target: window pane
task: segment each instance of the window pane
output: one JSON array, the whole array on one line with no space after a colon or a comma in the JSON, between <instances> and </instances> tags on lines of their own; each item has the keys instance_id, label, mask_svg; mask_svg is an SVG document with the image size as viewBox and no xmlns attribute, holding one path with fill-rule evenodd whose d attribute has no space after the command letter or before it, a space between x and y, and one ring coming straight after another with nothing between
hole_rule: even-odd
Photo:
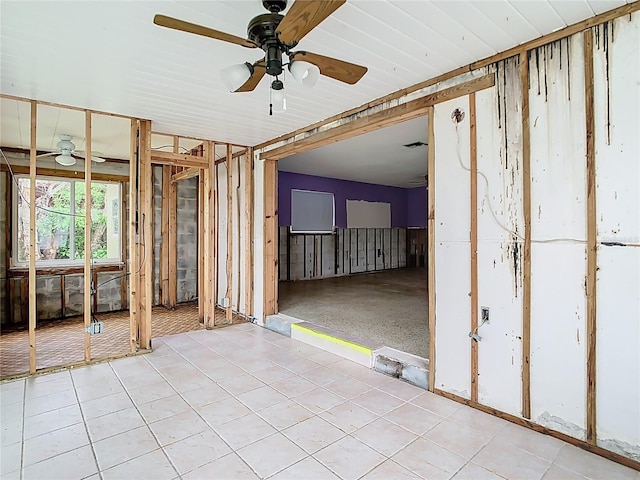
<instances>
[{"instance_id":1,"label":"window pane","mask_svg":"<svg viewBox=\"0 0 640 480\"><path fill-rule=\"evenodd\" d=\"M45 260L64 259L70 259L69 242L70 224L71 218L68 214L70 213L70 183L65 181L36 180L36 199L37 251L38 255L37 259ZM61 212L60 215L54 212Z\"/></svg>"},{"instance_id":2,"label":"window pane","mask_svg":"<svg viewBox=\"0 0 640 480\"><path fill-rule=\"evenodd\" d=\"M119 258L120 239L118 230L113 231L114 215L117 219L116 224L119 225L119 211L118 204L120 196L118 184L109 184L92 182L91 187L91 254L93 259ZM85 203L85 182L76 182L75 204L78 217L76 217L75 242L76 259L84 259ZM117 205L115 211L113 207L114 203Z\"/></svg>"},{"instance_id":3,"label":"window pane","mask_svg":"<svg viewBox=\"0 0 640 480\"><path fill-rule=\"evenodd\" d=\"M36 180L36 260L70 259L69 237L70 219L70 183L62 181ZM25 262L29 260L29 237L30 215L29 207L30 189L30 180L26 178L18 178L19 190L17 202L18 215L17 220L17 257L18 261Z\"/></svg>"}]
</instances>

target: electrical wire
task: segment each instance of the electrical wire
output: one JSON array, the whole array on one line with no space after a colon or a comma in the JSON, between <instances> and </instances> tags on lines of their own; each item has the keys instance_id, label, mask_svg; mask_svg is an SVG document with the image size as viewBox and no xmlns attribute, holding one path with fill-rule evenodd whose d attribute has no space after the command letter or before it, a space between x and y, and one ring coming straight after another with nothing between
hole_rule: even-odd
<instances>
[{"instance_id":1,"label":"electrical wire","mask_svg":"<svg viewBox=\"0 0 640 480\"><path fill-rule=\"evenodd\" d=\"M487 202L488 209L493 219L499 227L514 237L521 241L525 241L525 237L513 230L505 226L498 218L492 205L489 193L489 189L490 185L487 176L478 169L476 171L477 175L483 178L486 187L484 197ZM552 238L554 239L531 240L531 243L539 244L558 243L573 243L585 245L588 241L571 238ZM458 126L458 123L455 123L455 130L457 143L456 148L456 153L458 161L462 169L466 171L471 172L470 168L464 165L461 154L461 144ZM640 244L634 244L602 241L598 244L605 246L619 246L640 247Z\"/></svg>"},{"instance_id":2,"label":"electrical wire","mask_svg":"<svg viewBox=\"0 0 640 480\"><path fill-rule=\"evenodd\" d=\"M4 160L7 165L10 175L16 186L18 192L24 203L30 208L30 203L26 198L23 193L18 180L12 169L11 165L2 149L0 147L0 153ZM35 208L39 209L39 210L61 215L80 218L85 218L85 216L80 214L63 212L50 209L35 204Z\"/></svg>"},{"instance_id":3,"label":"electrical wire","mask_svg":"<svg viewBox=\"0 0 640 480\"><path fill-rule=\"evenodd\" d=\"M16 186L18 194L29 208L31 207L30 203L26 198L23 193L18 180L3 150L0 147L0 152L8 168L9 173ZM90 291L92 297L97 294L98 290L104 285L108 283L131 275L133 272L127 272L118 276L117 276L96 285L94 285L92 278L91 282ZM85 218L85 215L83 215L72 213L61 212L37 205L33 206L39 210L57 214L80 218ZM146 258L146 252L143 247L143 255L139 266L137 270L134 274L138 274L143 268ZM93 300L91 303L91 316L92 322L97 322L99 321L93 309ZM90 261L90 273L94 270L95 266L91 250L90 253L91 254ZM143 227L140 246L144 247L145 243L145 230ZM144 225L145 215L143 212L142 217L143 226Z\"/></svg>"}]
</instances>

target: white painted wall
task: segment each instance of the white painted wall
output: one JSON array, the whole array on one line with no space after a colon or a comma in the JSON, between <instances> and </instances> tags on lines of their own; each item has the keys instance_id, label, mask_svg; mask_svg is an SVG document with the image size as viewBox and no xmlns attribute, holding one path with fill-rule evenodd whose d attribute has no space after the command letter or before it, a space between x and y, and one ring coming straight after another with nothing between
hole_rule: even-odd
<instances>
[{"instance_id":1,"label":"white painted wall","mask_svg":"<svg viewBox=\"0 0 640 480\"><path fill-rule=\"evenodd\" d=\"M640 14L636 12L595 30L594 65L596 168L597 238L600 243L598 250L597 295L596 379L597 391L597 439L600 446L625 454L640 462L640 175L640 118L638 111L640 104ZM607 242L619 243L626 246L606 246Z\"/></svg>"},{"instance_id":2,"label":"white painted wall","mask_svg":"<svg viewBox=\"0 0 640 480\"><path fill-rule=\"evenodd\" d=\"M459 157L464 165L469 165L469 145L468 96L435 105L434 127L435 131L435 158L436 184L435 188L436 244L435 260L436 276L436 354L435 387L468 398L470 397L470 339L468 335L470 328L470 199L470 184L469 173L460 166ZM467 113L466 120L456 126L451 119L452 110L461 108Z\"/></svg>"},{"instance_id":3,"label":"white painted wall","mask_svg":"<svg viewBox=\"0 0 640 480\"><path fill-rule=\"evenodd\" d=\"M585 439L587 367L586 328L586 240L587 216L586 134L583 33L536 50L530 53L531 239L531 421L580 439ZM640 15L636 12L594 29L594 71L598 263L597 279L596 386L597 445L640 461L640 127ZM478 167L488 181L488 191L482 175L478 178L478 305L490 307L490 323L479 329L479 403L519 416L522 408L522 251L514 257L514 246L522 247L523 225L521 110L517 59L512 59L497 65L496 87L476 94L477 110ZM468 119L458 126L458 137L450 117L453 108L461 107L468 113L467 97L435 106L436 222L436 387L468 398L471 389L469 327L470 322L469 175L459 164L457 149L464 165L469 166ZM488 196L496 217L490 213Z\"/></svg>"},{"instance_id":4,"label":"white painted wall","mask_svg":"<svg viewBox=\"0 0 640 480\"><path fill-rule=\"evenodd\" d=\"M512 58L498 65L495 87L476 93L477 145L478 184L478 310L480 318L481 306L490 308L490 321L477 330L482 339L478 345L478 398L479 402L516 415L521 413L522 355L522 301L523 253L522 172L521 123L517 115L504 115L503 111L520 112L521 92L518 72L519 62L517 58ZM502 113L498 117L498 107Z\"/></svg>"},{"instance_id":5,"label":"white painted wall","mask_svg":"<svg viewBox=\"0 0 640 480\"><path fill-rule=\"evenodd\" d=\"M584 439L586 426L586 301L585 294L586 258L586 157L583 35L579 34L541 49L530 61L530 92L532 251L531 362L531 416L536 422L575 437ZM578 241L558 241L565 238Z\"/></svg>"}]
</instances>

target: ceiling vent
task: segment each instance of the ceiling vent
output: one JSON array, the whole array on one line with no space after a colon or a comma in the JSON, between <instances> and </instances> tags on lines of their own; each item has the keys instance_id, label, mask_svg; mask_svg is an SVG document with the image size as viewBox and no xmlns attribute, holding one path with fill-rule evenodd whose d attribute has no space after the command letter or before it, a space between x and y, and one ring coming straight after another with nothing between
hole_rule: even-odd
<instances>
[{"instance_id":1,"label":"ceiling vent","mask_svg":"<svg viewBox=\"0 0 640 480\"><path fill-rule=\"evenodd\" d=\"M412 149L428 145L424 142L420 141L417 141L415 142L403 145L405 147Z\"/></svg>"}]
</instances>

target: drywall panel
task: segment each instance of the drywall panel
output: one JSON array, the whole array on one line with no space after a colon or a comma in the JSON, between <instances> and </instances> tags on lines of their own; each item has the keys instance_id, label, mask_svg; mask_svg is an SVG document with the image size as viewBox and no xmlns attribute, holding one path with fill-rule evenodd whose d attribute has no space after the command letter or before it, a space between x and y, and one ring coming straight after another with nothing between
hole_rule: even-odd
<instances>
[{"instance_id":1,"label":"drywall panel","mask_svg":"<svg viewBox=\"0 0 640 480\"><path fill-rule=\"evenodd\" d=\"M470 340L468 335L470 328L470 245L469 241L470 223L470 189L469 174L460 164L469 165L469 143L468 96L435 105L434 127L435 131L435 169L436 173L435 188L436 249L435 254L436 282L436 350L435 387L468 398L470 397ZM467 120L457 124L452 121L452 113L457 107L467 112Z\"/></svg>"},{"instance_id":2,"label":"drywall panel","mask_svg":"<svg viewBox=\"0 0 640 480\"><path fill-rule=\"evenodd\" d=\"M254 153L254 224L253 228L254 264L253 272L254 294L254 317L256 322L262 325L264 322L264 223L265 219L264 204L264 168L265 162L260 160L258 152Z\"/></svg>"},{"instance_id":3,"label":"drywall panel","mask_svg":"<svg viewBox=\"0 0 640 480\"><path fill-rule=\"evenodd\" d=\"M529 99L530 103L532 244L531 325L531 418L540 424L580 439L585 439L586 419L586 308L585 287L586 265L586 152L583 35L579 34L537 49L529 57L530 81Z\"/></svg>"},{"instance_id":4,"label":"drywall panel","mask_svg":"<svg viewBox=\"0 0 640 480\"><path fill-rule=\"evenodd\" d=\"M496 84L494 88L476 92L477 149L478 185L477 203L478 239L477 255L478 267L478 307L489 307L490 321L477 329L482 341L478 342L478 402L518 416L521 412L522 357L522 310L523 244L522 235L524 231L522 181L521 94L519 78L519 62L516 56L497 64ZM498 106L502 115L497 115Z\"/></svg>"},{"instance_id":5,"label":"drywall panel","mask_svg":"<svg viewBox=\"0 0 640 480\"><path fill-rule=\"evenodd\" d=\"M640 165L638 161L640 157L640 120L637 109L640 104L640 93L637 85L640 68L640 15L636 12L594 29L594 70L597 226L598 240L597 306L596 367L597 443L602 446L640 461L640 300Z\"/></svg>"},{"instance_id":6,"label":"drywall panel","mask_svg":"<svg viewBox=\"0 0 640 480\"><path fill-rule=\"evenodd\" d=\"M347 222L347 228L391 228L391 204L386 202L372 202L361 200L346 200Z\"/></svg>"}]
</instances>

